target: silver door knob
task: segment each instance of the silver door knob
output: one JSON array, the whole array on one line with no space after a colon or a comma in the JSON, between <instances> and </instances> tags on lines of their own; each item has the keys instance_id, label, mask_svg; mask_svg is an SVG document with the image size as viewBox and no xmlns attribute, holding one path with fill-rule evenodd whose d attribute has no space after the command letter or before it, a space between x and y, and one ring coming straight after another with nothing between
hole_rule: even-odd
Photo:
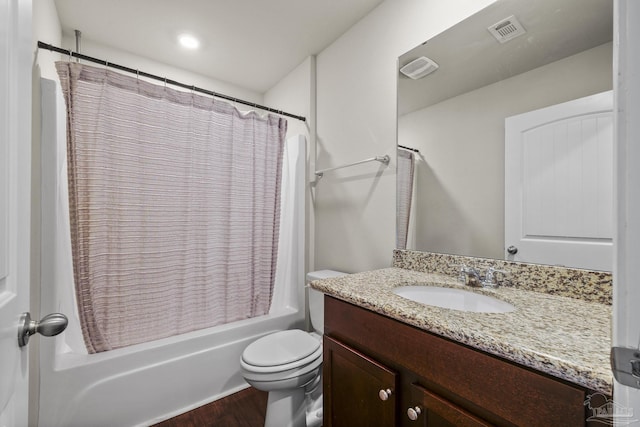
<instances>
[{"instance_id":1,"label":"silver door knob","mask_svg":"<svg viewBox=\"0 0 640 427\"><path fill-rule=\"evenodd\" d=\"M36 333L46 336L54 336L59 334L65 330L68 324L68 319L64 314L58 313L53 313L46 316L39 321L31 320L30 312L22 313L18 333L18 343L20 347L22 347L28 344L30 336Z\"/></svg>"},{"instance_id":2,"label":"silver door knob","mask_svg":"<svg viewBox=\"0 0 640 427\"><path fill-rule=\"evenodd\" d=\"M407 415L410 420L415 421L416 421L421 413L421 411L420 407L417 406L413 408L409 408L407 411Z\"/></svg>"},{"instance_id":3,"label":"silver door knob","mask_svg":"<svg viewBox=\"0 0 640 427\"><path fill-rule=\"evenodd\" d=\"M392 390L390 389L381 389L379 392L379 396L380 400L385 401L387 401L390 397L392 394Z\"/></svg>"},{"instance_id":4,"label":"silver door knob","mask_svg":"<svg viewBox=\"0 0 640 427\"><path fill-rule=\"evenodd\" d=\"M507 252L512 255L514 255L518 252L518 248L512 245L507 248Z\"/></svg>"}]
</instances>

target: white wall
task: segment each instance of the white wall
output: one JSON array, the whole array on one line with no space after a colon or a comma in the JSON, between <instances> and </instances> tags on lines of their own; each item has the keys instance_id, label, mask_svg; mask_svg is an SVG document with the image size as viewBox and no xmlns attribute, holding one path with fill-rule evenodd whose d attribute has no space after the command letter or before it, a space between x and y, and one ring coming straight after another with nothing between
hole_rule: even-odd
<instances>
[{"instance_id":1,"label":"white wall","mask_svg":"<svg viewBox=\"0 0 640 427\"><path fill-rule=\"evenodd\" d=\"M315 135L316 128L315 123L315 107L316 103L315 80L316 59L312 56L308 58L264 94L264 104L270 107L305 117L308 121L304 122L288 117L288 135L303 134L307 142L307 177L305 208L306 217L305 224L305 271L312 271L314 267L314 235L313 235L315 220L313 208L311 201L311 188L309 184L309 179L315 169L315 148L316 144Z\"/></svg>"},{"instance_id":2,"label":"white wall","mask_svg":"<svg viewBox=\"0 0 640 427\"><path fill-rule=\"evenodd\" d=\"M37 42L40 41L58 46L60 46L62 38L62 32L61 27L54 1L49 0L43 1L35 1L33 4L33 44L38 66L42 77L52 79L57 76L54 63L60 59L59 53L51 52L37 49Z\"/></svg>"},{"instance_id":3,"label":"white wall","mask_svg":"<svg viewBox=\"0 0 640 427\"><path fill-rule=\"evenodd\" d=\"M415 203L415 244L412 248L418 250L494 258L502 258L504 242L504 118L612 89L612 42L597 47L488 86L475 90L401 117L398 123L398 140L401 145L419 149L423 157L416 163L415 178L416 194Z\"/></svg>"},{"instance_id":4,"label":"white wall","mask_svg":"<svg viewBox=\"0 0 640 427\"><path fill-rule=\"evenodd\" d=\"M262 94L229 83L168 65L121 50L110 47L81 37L80 53L128 67L133 69L137 69L183 83L250 101L258 103L264 102ZM75 37L64 35L61 48L75 50ZM238 105L239 110L248 110L251 108ZM103 65L87 63L94 66L100 67ZM153 80L157 84L162 84L156 80ZM62 54L63 60L67 60Z\"/></svg>"},{"instance_id":5,"label":"white wall","mask_svg":"<svg viewBox=\"0 0 640 427\"><path fill-rule=\"evenodd\" d=\"M315 57L308 57L293 70L284 77L273 87L268 90L264 95L264 102L267 106L289 112L290 113L306 117L308 121L304 122L291 118L287 118L288 122L288 134L292 135L299 134L304 135L308 140L310 137L310 131L313 124L315 103Z\"/></svg>"},{"instance_id":6,"label":"white wall","mask_svg":"<svg viewBox=\"0 0 640 427\"><path fill-rule=\"evenodd\" d=\"M380 168L379 163L371 163L328 174L318 182L315 188L316 239L315 244L315 269L330 268L350 272L389 267L395 243L395 156L396 134L396 73L397 59L400 55L491 3L493 0L388 0L383 3L317 56L317 168L327 168L387 153L393 159L388 168Z\"/></svg>"}]
</instances>

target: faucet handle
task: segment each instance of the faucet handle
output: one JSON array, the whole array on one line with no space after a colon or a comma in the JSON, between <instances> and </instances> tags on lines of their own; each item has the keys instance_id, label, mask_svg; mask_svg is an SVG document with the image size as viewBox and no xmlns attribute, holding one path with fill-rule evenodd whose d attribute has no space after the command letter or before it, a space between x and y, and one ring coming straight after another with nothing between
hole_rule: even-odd
<instances>
[{"instance_id":1,"label":"faucet handle","mask_svg":"<svg viewBox=\"0 0 640 427\"><path fill-rule=\"evenodd\" d=\"M496 269L493 267L489 267L486 272L485 276L482 282L483 287L488 287L493 288L498 286L498 284L496 278L496 273L499 273L503 275L503 278L506 277L507 272L503 270Z\"/></svg>"},{"instance_id":2,"label":"faucet handle","mask_svg":"<svg viewBox=\"0 0 640 427\"><path fill-rule=\"evenodd\" d=\"M479 272L476 268L472 267L468 267L464 264L460 267L459 280L460 282L465 285L474 287L478 287L482 286L481 281L481 276Z\"/></svg>"},{"instance_id":3,"label":"faucet handle","mask_svg":"<svg viewBox=\"0 0 640 427\"><path fill-rule=\"evenodd\" d=\"M458 282L464 284L466 280L466 275L467 267L464 263L459 266Z\"/></svg>"}]
</instances>

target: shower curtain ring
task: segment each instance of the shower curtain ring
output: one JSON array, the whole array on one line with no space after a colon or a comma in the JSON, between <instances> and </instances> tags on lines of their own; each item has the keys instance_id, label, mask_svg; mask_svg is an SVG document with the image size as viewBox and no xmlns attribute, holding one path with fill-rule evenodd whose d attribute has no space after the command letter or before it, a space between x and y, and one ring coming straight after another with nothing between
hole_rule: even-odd
<instances>
[{"instance_id":1,"label":"shower curtain ring","mask_svg":"<svg viewBox=\"0 0 640 427\"><path fill-rule=\"evenodd\" d=\"M68 62L71 62L72 56L72 50L67 51L69 52Z\"/></svg>"}]
</instances>

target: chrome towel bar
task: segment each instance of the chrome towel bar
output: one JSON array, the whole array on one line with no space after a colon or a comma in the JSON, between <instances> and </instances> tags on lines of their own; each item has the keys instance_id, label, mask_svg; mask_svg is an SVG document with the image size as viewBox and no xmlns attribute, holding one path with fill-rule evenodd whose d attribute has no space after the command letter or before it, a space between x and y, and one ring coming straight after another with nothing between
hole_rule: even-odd
<instances>
[{"instance_id":1,"label":"chrome towel bar","mask_svg":"<svg viewBox=\"0 0 640 427\"><path fill-rule=\"evenodd\" d=\"M316 171L315 174L318 178L322 178L325 172L327 172L339 169L353 166L374 161L382 162L384 165L388 165L390 161L389 155L385 155L383 156L378 156L359 161L339 166L320 170Z\"/></svg>"}]
</instances>

